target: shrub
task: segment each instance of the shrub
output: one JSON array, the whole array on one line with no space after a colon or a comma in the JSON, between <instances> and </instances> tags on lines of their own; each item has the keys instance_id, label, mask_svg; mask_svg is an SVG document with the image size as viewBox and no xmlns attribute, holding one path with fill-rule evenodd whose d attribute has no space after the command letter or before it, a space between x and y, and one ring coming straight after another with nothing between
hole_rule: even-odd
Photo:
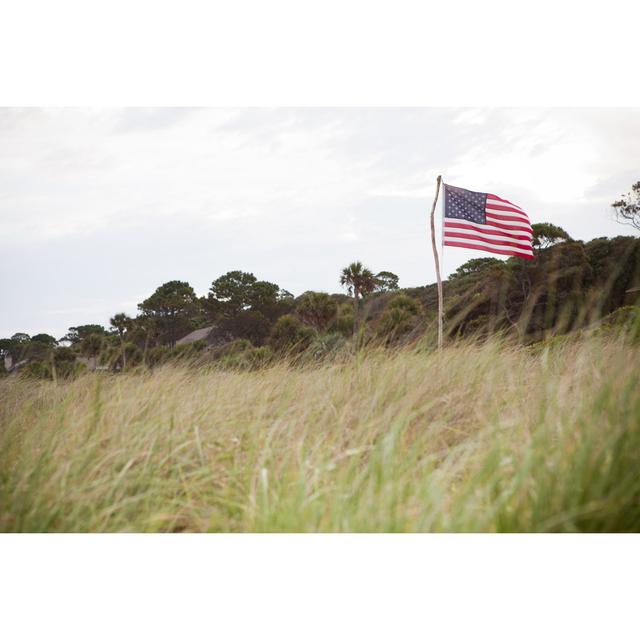
<instances>
[{"instance_id":1,"label":"shrub","mask_svg":"<svg viewBox=\"0 0 640 640\"><path fill-rule=\"evenodd\" d=\"M337 354L339 352L344 348L347 343L347 340L342 333L334 332L333 333L325 334L319 336L315 338L308 348L308 351L311 357L315 359L320 359Z\"/></svg>"},{"instance_id":2,"label":"shrub","mask_svg":"<svg viewBox=\"0 0 640 640\"><path fill-rule=\"evenodd\" d=\"M42 361L30 361L20 369L19 374L20 375L27 378L42 379L50 380L53 379L51 365Z\"/></svg>"},{"instance_id":3,"label":"shrub","mask_svg":"<svg viewBox=\"0 0 640 640\"><path fill-rule=\"evenodd\" d=\"M343 303L338 306L336 315L331 323L327 326L327 330L331 333L339 333L348 338L353 334L354 323L353 306L351 303Z\"/></svg>"},{"instance_id":4,"label":"shrub","mask_svg":"<svg viewBox=\"0 0 640 640\"><path fill-rule=\"evenodd\" d=\"M624 306L617 309L605 317L594 332L599 333L606 335L617 334L627 334L633 341L640 340L640 307L634 306Z\"/></svg>"},{"instance_id":5,"label":"shrub","mask_svg":"<svg viewBox=\"0 0 640 640\"><path fill-rule=\"evenodd\" d=\"M319 330L324 330L336 317L338 310L338 303L329 294L310 291L303 294L300 298L296 308L296 313L302 322Z\"/></svg>"},{"instance_id":6,"label":"shrub","mask_svg":"<svg viewBox=\"0 0 640 640\"><path fill-rule=\"evenodd\" d=\"M389 307L383 314L378 324L377 331L377 335L384 338L388 341L404 336L412 331L416 328L418 321L418 317L403 308L393 307Z\"/></svg>"},{"instance_id":7,"label":"shrub","mask_svg":"<svg viewBox=\"0 0 640 640\"><path fill-rule=\"evenodd\" d=\"M287 314L279 318L272 330L270 340L270 345L275 351L280 352L298 353L305 350L312 340L315 333L313 329L302 324L299 319L292 315Z\"/></svg>"},{"instance_id":8,"label":"shrub","mask_svg":"<svg viewBox=\"0 0 640 640\"><path fill-rule=\"evenodd\" d=\"M171 353L171 348L165 345L161 345L152 348L147 351L146 356L146 363L150 366L157 366L162 364L166 362L170 359Z\"/></svg>"},{"instance_id":9,"label":"shrub","mask_svg":"<svg viewBox=\"0 0 640 640\"><path fill-rule=\"evenodd\" d=\"M404 294L399 294L390 301L387 307L393 309L403 309L413 315L419 315L421 312L421 306L417 300Z\"/></svg>"},{"instance_id":10,"label":"shrub","mask_svg":"<svg viewBox=\"0 0 640 640\"><path fill-rule=\"evenodd\" d=\"M376 334L387 342L399 339L412 332L417 326L419 321L421 310L419 303L415 299L403 294L395 296L389 303L378 322Z\"/></svg>"},{"instance_id":11,"label":"shrub","mask_svg":"<svg viewBox=\"0 0 640 640\"><path fill-rule=\"evenodd\" d=\"M274 358L274 351L268 346L252 347L230 353L220 358L219 363L224 368L248 370L253 370L261 368L271 363Z\"/></svg>"}]
</instances>

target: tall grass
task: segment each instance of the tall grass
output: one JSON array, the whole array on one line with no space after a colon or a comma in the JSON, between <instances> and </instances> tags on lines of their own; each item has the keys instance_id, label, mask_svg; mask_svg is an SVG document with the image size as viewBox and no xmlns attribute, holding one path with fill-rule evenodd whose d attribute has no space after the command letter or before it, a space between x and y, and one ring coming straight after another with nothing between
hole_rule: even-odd
<instances>
[{"instance_id":1,"label":"tall grass","mask_svg":"<svg viewBox=\"0 0 640 640\"><path fill-rule=\"evenodd\" d=\"M89 374L71 382L39 382L13 378L0 380L0 531L454 531L640 531L640 348L621 338L593 337L530 349L497 341L449 346L441 352L422 353L414 349L361 352L346 362L311 366L293 366L282 363L257 371L226 371L167 366L149 373Z\"/></svg>"}]
</instances>

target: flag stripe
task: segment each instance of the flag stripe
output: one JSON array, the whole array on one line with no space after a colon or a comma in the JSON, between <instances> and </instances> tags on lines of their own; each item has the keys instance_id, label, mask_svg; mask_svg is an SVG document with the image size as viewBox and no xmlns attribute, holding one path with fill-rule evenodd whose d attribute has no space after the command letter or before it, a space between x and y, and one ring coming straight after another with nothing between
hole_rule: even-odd
<instances>
[{"instance_id":1,"label":"flag stripe","mask_svg":"<svg viewBox=\"0 0 640 640\"><path fill-rule=\"evenodd\" d=\"M491 243L491 244L503 246L512 246L521 249L530 250L532 244L528 241L519 241L514 238L510 240L485 233L483 233L482 238L486 241ZM445 238L460 238L470 240L478 239L477 235L466 233L463 231L455 231L445 230Z\"/></svg>"},{"instance_id":2,"label":"flag stripe","mask_svg":"<svg viewBox=\"0 0 640 640\"><path fill-rule=\"evenodd\" d=\"M532 238L532 231L530 228L522 226L517 226L506 224L500 223L496 221L488 221L491 223L488 225L477 225L477 223L465 220L465 224L471 224L483 227L487 226L494 227L498 230L511 231L527 235ZM453 218L445 218L445 224L449 224L449 221L453 221L457 222L461 219Z\"/></svg>"},{"instance_id":3,"label":"flag stripe","mask_svg":"<svg viewBox=\"0 0 640 640\"><path fill-rule=\"evenodd\" d=\"M496 220L511 222L515 222L524 225L528 228L532 226L524 219L518 216L510 215L498 214L487 210L486 213L487 218L490 218Z\"/></svg>"},{"instance_id":4,"label":"flag stripe","mask_svg":"<svg viewBox=\"0 0 640 640\"><path fill-rule=\"evenodd\" d=\"M518 229L532 233L532 228L530 224L515 218L506 216L497 216L494 214L487 213L486 216L487 220L487 224L492 224L501 225L499 224L507 225L509 229Z\"/></svg>"},{"instance_id":5,"label":"flag stripe","mask_svg":"<svg viewBox=\"0 0 640 640\"><path fill-rule=\"evenodd\" d=\"M531 234L526 232L525 230L517 232L512 231L508 232L500 230L492 225L482 225L469 221L460 222L460 219L445 218L445 229L460 229L489 233L496 235L504 236L508 238L520 239L530 244L531 238ZM451 220L457 220L454 222Z\"/></svg>"},{"instance_id":6,"label":"flag stripe","mask_svg":"<svg viewBox=\"0 0 640 640\"><path fill-rule=\"evenodd\" d=\"M524 213L519 211L513 210L508 210L495 208L491 205L487 205L485 211L493 213L497 215L510 215L519 217L523 221L529 222L528 216Z\"/></svg>"},{"instance_id":7,"label":"flag stripe","mask_svg":"<svg viewBox=\"0 0 640 640\"><path fill-rule=\"evenodd\" d=\"M511 206L518 207L516 208L522 209L513 203L494 194L487 194L487 198L493 199L503 203L505 203Z\"/></svg>"},{"instance_id":8,"label":"flag stripe","mask_svg":"<svg viewBox=\"0 0 640 640\"><path fill-rule=\"evenodd\" d=\"M533 234L531 228L528 228L518 225L517 226L505 224L497 222L491 222L492 225L500 229L516 231L523 233L528 233L532 237Z\"/></svg>"},{"instance_id":9,"label":"flag stripe","mask_svg":"<svg viewBox=\"0 0 640 640\"><path fill-rule=\"evenodd\" d=\"M490 209L499 212L503 211L508 212L519 214L526 217L523 211L517 208L510 206L506 206L503 204L494 204L493 202L487 201L486 206L487 211Z\"/></svg>"},{"instance_id":10,"label":"flag stripe","mask_svg":"<svg viewBox=\"0 0 640 640\"><path fill-rule=\"evenodd\" d=\"M503 255L514 255L528 259L533 259L533 253L526 253L510 249L507 250L501 249L480 241L466 242L449 241L445 240L445 246L451 246L463 248L474 249L490 252Z\"/></svg>"}]
</instances>

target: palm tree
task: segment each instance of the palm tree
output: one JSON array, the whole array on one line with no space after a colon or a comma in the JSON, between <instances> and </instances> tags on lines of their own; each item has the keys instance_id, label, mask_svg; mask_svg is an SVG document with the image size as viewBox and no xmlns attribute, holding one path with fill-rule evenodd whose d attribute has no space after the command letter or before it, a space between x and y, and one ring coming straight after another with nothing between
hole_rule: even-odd
<instances>
[{"instance_id":1,"label":"palm tree","mask_svg":"<svg viewBox=\"0 0 640 640\"><path fill-rule=\"evenodd\" d=\"M349 294L353 296L354 310L354 334L357 329L359 300L368 294L374 291L377 283L376 278L371 270L363 266L359 260L342 269L340 280L341 285L346 287Z\"/></svg>"},{"instance_id":2,"label":"palm tree","mask_svg":"<svg viewBox=\"0 0 640 640\"><path fill-rule=\"evenodd\" d=\"M87 357L89 369L94 370L98 364L98 358L104 346L104 340L102 336L98 334L92 333L81 340L79 344L80 350L83 355Z\"/></svg>"},{"instance_id":3,"label":"palm tree","mask_svg":"<svg viewBox=\"0 0 640 640\"><path fill-rule=\"evenodd\" d=\"M125 331L130 330L132 319L124 313L119 313L110 319L110 324L117 332L120 339L122 362L122 369L126 370L126 357L124 345L124 337Z\"/></svg>"}]
</instances>

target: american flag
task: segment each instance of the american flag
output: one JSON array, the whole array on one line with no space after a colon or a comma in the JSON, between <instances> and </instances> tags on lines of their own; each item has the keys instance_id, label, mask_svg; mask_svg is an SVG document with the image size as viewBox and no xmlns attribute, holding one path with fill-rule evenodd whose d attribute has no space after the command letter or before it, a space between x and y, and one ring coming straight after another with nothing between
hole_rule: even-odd
<instances>
[{"instance_id":1,"label":"american flag","mask_svg":"<svg viewBox=\"0 0 640 640\"><path fill-rule=\"evenodd\" d=\"M493 194L472 191L444 184L444 214L443 237L444 245L473 249L504 255L516 256L527 259L533 259L532 240L533 231L527 214L518 206Z\"/></svg>"}]
</instances>

